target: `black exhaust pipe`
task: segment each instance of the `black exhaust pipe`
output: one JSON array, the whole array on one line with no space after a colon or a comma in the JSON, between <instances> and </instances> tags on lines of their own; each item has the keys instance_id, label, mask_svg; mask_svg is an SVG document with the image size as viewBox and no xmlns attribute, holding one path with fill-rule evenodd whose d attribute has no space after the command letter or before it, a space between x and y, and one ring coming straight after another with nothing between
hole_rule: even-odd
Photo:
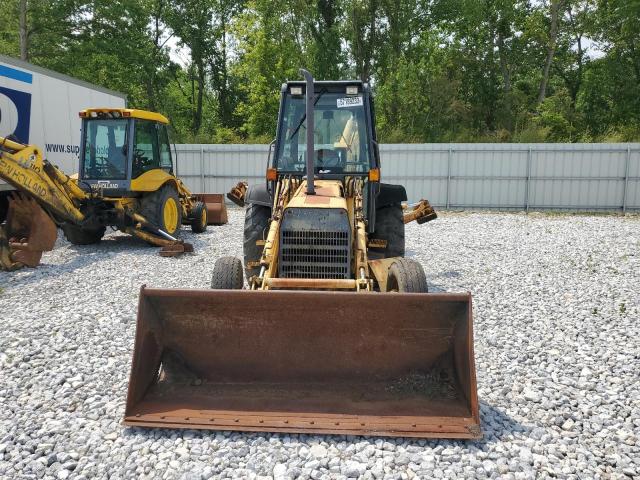
<instances>
[{"instance_id":1,"label":"black exhaust pipe","mask_svg":"<svg viewBox=\"0 0 640 480\"><path fill-rule=\"evenodd\" d=\"M311 73L304 69L300 69L300 73L304 76L306 82L305 103L306 110L305 114L306 118L306 161L307 183L306 195L315 195L314 180L314 140L314 80Z\"/></svg>"}]
</instances>

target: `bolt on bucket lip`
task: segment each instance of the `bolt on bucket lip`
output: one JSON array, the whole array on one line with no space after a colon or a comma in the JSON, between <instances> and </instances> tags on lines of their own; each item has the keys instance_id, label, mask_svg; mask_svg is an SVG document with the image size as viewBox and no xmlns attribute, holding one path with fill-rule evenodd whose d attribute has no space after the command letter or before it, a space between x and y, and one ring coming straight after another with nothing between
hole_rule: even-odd
<instances>
[{"instance_id":1,"label":"bolt on bucket lip","mask_svg":"<svg viewBox=\"0 0 640 480\"><path fill-rule=\"evenodd\" d=\"M341 292L209 290L165 290L142 288L136 338L124 424L130 426L204 429L473 439L481 437L472 342L471 298L469 294L388 294ZM422 381L440 381L414 372L413 367L432 369L441 364L454 374L439 383L454 385L451 399L443 389L429 397Z\"/></svg>"}]
</instances>

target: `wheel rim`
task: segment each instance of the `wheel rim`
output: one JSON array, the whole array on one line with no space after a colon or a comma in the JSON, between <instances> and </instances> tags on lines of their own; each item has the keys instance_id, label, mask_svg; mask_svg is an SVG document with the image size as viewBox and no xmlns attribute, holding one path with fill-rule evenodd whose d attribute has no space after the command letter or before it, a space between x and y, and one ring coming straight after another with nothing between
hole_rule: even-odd
<instances>
[{"instance_id":1,"label":"wheel rim","mask_svg":"<svg viewBox=\"0 0 640 480\"><path fill-rule=\"evenodd\" d=\"M167 233L172 234L177 230L178 218L178 208L174 198L168 198L164 206L163 215L164 225L167 231Z\"/></svg>"},{"instance_id":2,"label":"wheel rim","mask_svg":"<svg viewBox=\"0 0 640 480\"><path fill-rule=\"evenodd\" d=\"M202 209L201 218L201 226L203 227L207 225L207 212L206 208L204 208Z\"/></svg>"}]
</instances>

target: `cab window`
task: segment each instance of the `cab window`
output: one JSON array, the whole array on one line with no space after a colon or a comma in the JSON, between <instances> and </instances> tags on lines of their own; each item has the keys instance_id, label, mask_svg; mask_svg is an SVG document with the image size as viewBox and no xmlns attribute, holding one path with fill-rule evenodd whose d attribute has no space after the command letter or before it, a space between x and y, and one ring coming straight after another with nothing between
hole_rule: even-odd
<instances>
[{"instance_id":1,"label":"cab window","mask_svg":"<svg viewBox=\"0 0 640 480\"><path fill-rule=\"evenodd\" d=\"M167 130L166 126L160 124L158 127L159 140L160 162L160 167L169 173L173 173L173 167L170 146Z\"/></svg>"},{"instance_id":2,"label":"cab window","mask_svg":"<svg viewBox=\"0 0 640 480\"><path fill-rule=\"evenodd\" d=\"M137 119L135 125L135 134L132 165L132 178L136 178L147 171L160 168L160 154L158 142L158 128L155 122Z\"/></svg>"},{"instance_id":3,"label":"cab window","mask_svg":"<svg viewBox=\"0 0 640 480\"><path fill-rule=\"evenodd\" d=\"M320 92L316 95L314 103L314 162L316 173L367 173L371 167L368 146L368 138L363 95L349 96L343 93ZM304 98L287 95L284 102L283 119L275 162L278 171L289 172L304 172L306 168L306 115Z\"/></svg>"},{"instance_id":4,"label":"cab window","mask_svg":"<svg viewBox=\"0 0 640 480\"><path fill-rule=\"evenodd\" d=\"M127 173L127 160L126 156L128 124L129 120L121 119L90 119L85 122L85 140L82 169L82 178L89 179L126 179Z\"/></svg>"}]
</instances>

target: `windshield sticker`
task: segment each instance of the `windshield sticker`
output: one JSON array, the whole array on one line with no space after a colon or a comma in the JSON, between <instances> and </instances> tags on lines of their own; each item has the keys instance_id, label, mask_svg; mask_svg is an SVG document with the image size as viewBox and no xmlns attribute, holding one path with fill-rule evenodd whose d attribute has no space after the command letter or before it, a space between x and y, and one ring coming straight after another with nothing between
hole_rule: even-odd
<instances>
[{"instance_id":1,"label":"windshield sticker","mask_svg":"<svg viewBox=\"0 0 640 480\"><path fill-rule=\"evenodd\" d=\"M363 106L363 99L362 96L355 97L337 98L337 108L346 108L359 106Z\"/></svg>"}]
</instances>

